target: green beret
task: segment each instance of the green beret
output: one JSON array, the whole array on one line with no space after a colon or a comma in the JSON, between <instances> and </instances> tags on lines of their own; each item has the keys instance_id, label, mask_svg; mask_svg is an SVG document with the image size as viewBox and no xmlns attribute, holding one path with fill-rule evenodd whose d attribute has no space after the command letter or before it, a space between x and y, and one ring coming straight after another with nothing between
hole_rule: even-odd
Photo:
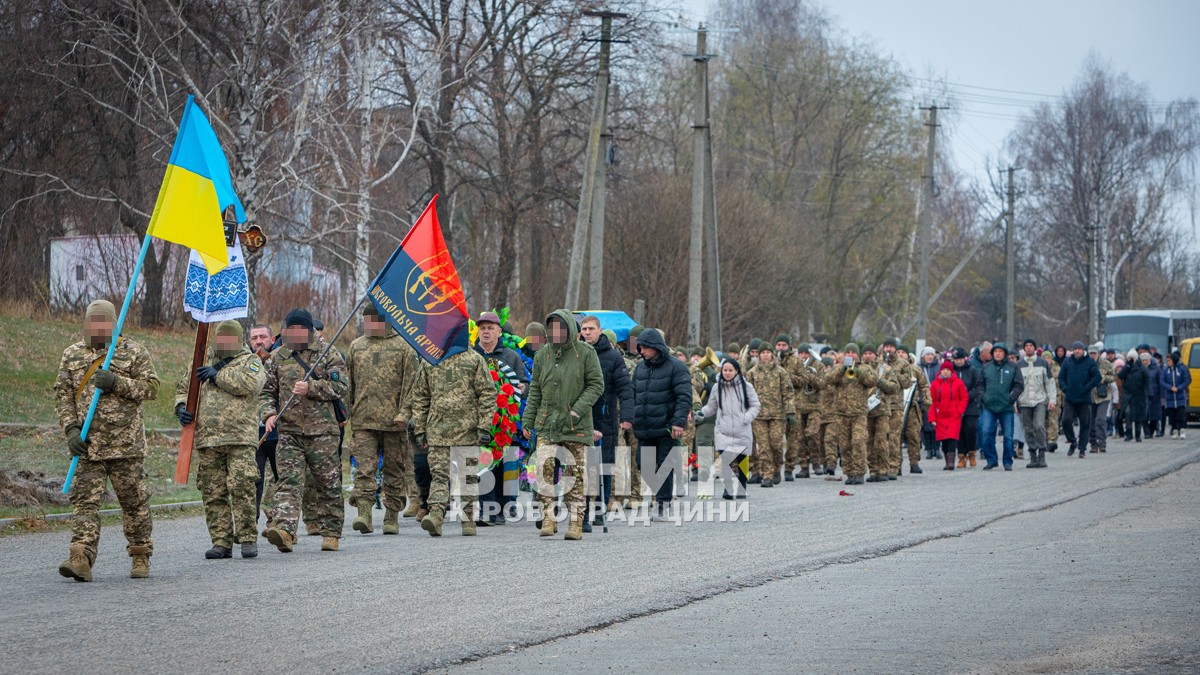
<instances>
[{"instance_id":1,"label":"green beret","mask_svg":"<svg viewBox=\"0 0 1200 675\"><path fill-rule=\"evenodd\" d=\"M852 342L848 342L844 347L842 351L844 353L860 353L859 344Z\"/></svg>"}]
</instances>

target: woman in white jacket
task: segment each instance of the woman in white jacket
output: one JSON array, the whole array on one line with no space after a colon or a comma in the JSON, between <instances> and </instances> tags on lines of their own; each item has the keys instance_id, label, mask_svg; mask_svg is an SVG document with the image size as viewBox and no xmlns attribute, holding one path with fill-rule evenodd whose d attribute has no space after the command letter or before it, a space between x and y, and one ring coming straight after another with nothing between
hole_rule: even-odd
<instances>
[{"instance_id":1,"label":"woman in white jacket","mask_svg":"<svg viewBox=\"0 0 1200 675\"><path fill-rule=\"evenodd\" d=\"M700 415L704 417L715 416L714 441L721 460L725 499L733 499L734 495L731 474L736 474L738 479L737 498L745 498L747 477L740 467L741 462L749 456L753 449L752 423L760 411L760 402L752 385L746 380L736 359L728 358L721 364L721 375Z\"/></svg>"}]
</instances>

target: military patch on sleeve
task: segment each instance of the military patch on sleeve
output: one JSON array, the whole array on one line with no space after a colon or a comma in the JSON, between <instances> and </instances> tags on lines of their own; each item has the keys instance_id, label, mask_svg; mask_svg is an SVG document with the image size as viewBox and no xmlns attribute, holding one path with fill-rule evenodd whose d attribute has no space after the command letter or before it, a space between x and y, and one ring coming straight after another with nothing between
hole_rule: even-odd
<instances>
[{"instance_id":1,"label":"military patch on sleeve","mask_svg":"<svg viewBox=\"0 0 1200 675\"><path fill-rule=\"evenodd\" d=\"M249 372L255 373L259 372L260 368L258 364L254 362L250 362L248 365Z\"/></svg>"},{"instance_id":2,"label":"military patch on sleeve","mask_svg":"<svg viewBox=\"0 0 1200 675\"><path fill-rule=\"evenodd\" d=\"M333 381L339 381L339 376L337 372L333 372L330 376Z\"/></svg>"}]
</instances>

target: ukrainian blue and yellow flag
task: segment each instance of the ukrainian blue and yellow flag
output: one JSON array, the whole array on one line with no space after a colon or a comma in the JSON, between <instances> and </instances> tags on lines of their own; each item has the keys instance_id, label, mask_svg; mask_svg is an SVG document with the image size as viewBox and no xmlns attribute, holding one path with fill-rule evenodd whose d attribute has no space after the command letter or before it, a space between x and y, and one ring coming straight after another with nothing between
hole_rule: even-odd
<instances>
[{"instance_id":1,"label":"ukrainian blue and yellow flag","mask_svg":"<svg viewBox=\"0 0 1200 675\"><path fill-rule=\"evenodd\" d=\"M238 223L246 221L244 209L233 188L228 163L214 131L207 118L189 95L164 178L147 231L149 236L183 245L198 252L210 276L229 265L222 214L227 207L233 206Z\"/></svg>"}]
</instances>

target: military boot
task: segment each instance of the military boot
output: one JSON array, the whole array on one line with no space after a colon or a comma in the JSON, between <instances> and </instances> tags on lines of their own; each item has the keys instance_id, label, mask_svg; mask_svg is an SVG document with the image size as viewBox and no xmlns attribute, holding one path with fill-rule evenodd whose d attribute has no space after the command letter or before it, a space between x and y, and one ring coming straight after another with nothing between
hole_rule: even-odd
<instances>
[{"instance_id":1,"label":"military boot","mask_svg":"<svg viewBox=\"0 0 1200 675\"><path fill-rule=\"evenodd\" d=\"M131 567L130 578L148 578L150 571L150 566L149 562L150 550L148 546L130 546L128 550L131 560Z\"/></svg>"},{"instance_id":2,"label":"military boot","mask_svg":"<svg viewBox=\"0 0 1200 675\"><path fill-rule=\"evenodd\" d=\"M323 537L321 549L323 551L338 551L339 549L340 538L336 537L326 536Z\"/></svg>"},{"instance_id":3,"label":"military boot","mask_svg":"<svg viewBox=\"0 0 1200 675\"><path fill-rule=\"evenodd\" d=\"M294 537L286 531L277 527L273 527L267 530L266 536L267 540L281 552L286 553L292 552L294 547Z\"/></svg>"},{"instance_id":4,"label":"military boot","mask_svg":"<svg viewBox=\"0 0 1200 675\"><path fill-rule=\"evenodd\" d=\"M572 509L570 512L567 530L564 536L564 540L581 540L583 532L583 515L576 509Z\"/></svg>"},{"instance_id":5,"label":"military boot","mask_svg":"<svg viewBox=\"0 0 1200 675\"><path fill-rule=\"evenodd\" d=\"M1039 457L1039 451L1035 449L1031 448L1030 451L1030 462L1026 466L1026 468L1040 468Z\"/></svg>"},{"instance_id":6,"label":"military boot","mask_svg":"<svg viewBox=\"0 0 1200 675\"><path fill-rule=\"evenodd\" d=\"M406 518L415 517L420 509L420 501L418 498L410 497L407 500L406 508L402 515Z\"/></svg>"},{"instance_id":7,"label":"military boot","mask_svg":"<svg viewBox=\"0 0 1200 675\"><path fill-rule=\"evenodd\" d=\"M358 515L353 522L352 527L354 530L364 534L369 534L373 532L373 513L372 515L373 502L367 500L363 500L358 503Z\"/></svg>"},{"instance_id":8,"label":"military boot","mask_svg":"<svg viewBox=\"0 0 1200 675\"><path fill-rule=\"evenodd\" d=\"M542 524L540 530L539 535L543 537L551 536L557 532L557 524L555 518L555 506L551 505L542 512Z\"/></svg>"},{"instance_id":9,"label":"military boot","mask_svg":"<svg viewBox=\"0 0 1200 675\"><path fill-rule=\"evenodd\" d=\"M72 578L80 582L92 582L91 563L86 554L86 547L82 544L74 544L70 546L70 552L68 560L61 563L58 569L60 574L64 577Z\"/></svg>"},{"instance_id":10,"label":"military boot","mask_svg":"<svg viewBox=\"0 0 1200 675\"><path fill-rule=\"evenodd\" d=\"M395 535L399 534L399 528L400 512L389 509L388 508L385 512L383 527L383 535Z\"/></svg>"},{"instance_id":11,"label":"military boot","mask_svg":"<svg viewBox=\"0 0 1200 675\"><path fill-rule=\"evenodd\" d=\"M308 536L315 536L320 534L320 528L318 524L314 522L306 522L306 531Z\"/></svg>"},{"instance_id":12,"label":"military boot","mask_svg":"<svg viewBox=\"0 0 1200 675\"><path fill-rule=\"evenodd\" d=\"M423 507L419 507L414 517L418 522L422 521L429 513L429 509Z\"/></svg>"},{"instance_id":13,"label":"military boot","mask_svg":"<svg viewBox=\"0 0 1200 675\"><path fill-rule=\"evenodd\" d=\"M798 478L810 478L810 469L807 464L800 470Z\"/></svg>"},{"instance_id":14,"label":"military boot","mask_svg":"<svg viewBox=\"0 0 1200 675\"><path fill-rule=\"evenodd\" d=\"M444 511L440 508L434 508L421 520L421 528L428 532L431 536L438 537L442 536L442 530L444 515Z\"/></svg>"},{"instance_id":15,"label":"military boot","mask_svg":"<svg viewBox=\"0 0 1200 675\"><path fill-rule=\"evenodd\" d=\"M476 536L477 532L477 527L476 522L468 518L464 518L461 522L462 530L462 536Z\"/></svg>"}]
</instances>

